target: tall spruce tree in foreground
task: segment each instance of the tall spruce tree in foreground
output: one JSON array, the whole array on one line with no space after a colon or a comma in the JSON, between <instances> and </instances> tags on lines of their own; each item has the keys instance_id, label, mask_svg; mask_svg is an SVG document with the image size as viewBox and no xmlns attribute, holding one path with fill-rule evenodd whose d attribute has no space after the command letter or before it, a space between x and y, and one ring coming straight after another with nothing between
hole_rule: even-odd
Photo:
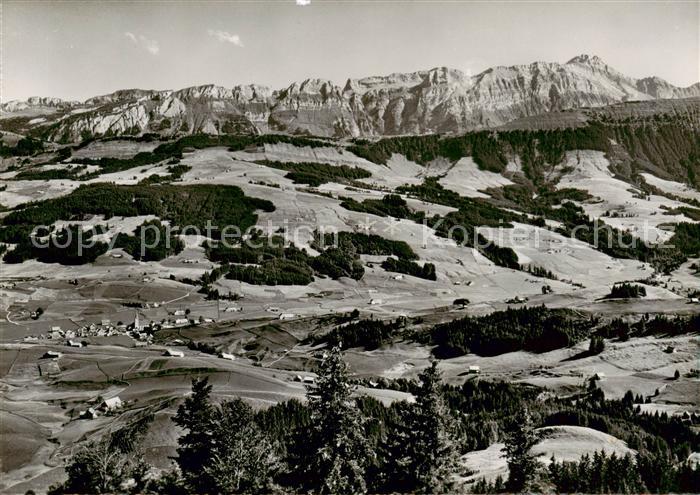
<instances>
[{"instance_id":1,"label":"tall spruce tree in foreground","mask_svg":"<svg viewBox=\"0 0 700 495\"><path fill-rule=\"evenodd\" d=\"M409 492L438 493L451 490L453 486L452 476L459 471L458 457L454 439L455 427L454 421L443 398L441 376L436 361L419 375L420 385L416 393L416 403L393 406L397 413L387 426L385 438L379 448L382 467L378 490L385 492Z\"/></svg>"},{"instance_id":2,"label":"tall spruce tree in foreground","mask_svg":"<svg viewBox=\"0 0 700 495\"><path fill-rule=\"evenodd\" d=\"M212 479L216 493L263 493L270 492L272 474L278 463L277 457L271 444L254 420L252 408L239 397L222 404L216 411L216 421L214 433L215 442L212 447L211 463L204 467L204 472Z\"/></svg>"},{"instance_id":3,"label":"tall spruce tree in foreground","mask_svg":"<svg viewBox=\"0 0 700 495\"><path fill-rule=\"evenodd\" d=\"M503 450L505 452L509 471L509 475L506 485L507 490L511 492L520 492L533 490L536 477L540 465L536 455L530 451L538 442L541 437L535 430L531 417L527 409L523 410L513 422L507 433Z\"/></svg>"},{"instance_id":4,"label":"tall spruce tree in foreground","mask_svg":"<svg viewBox=\"0 0 700 495\"><path fill-rule=\"evenodd\" d=\"M416 462L415 469L417 481L417 490L426 493L436 493L448 491L453 487L452 475L458 471L458 456L453 437L455 430L454 420L451 415L442 394L442 385L441 374L437 366L437 362L433 361L432 365L424 370L419 376L421 385L416 395L417 414L415 422L414 450L416 454Z\"/></svg>"},{"instance_id":5,"label":"tall spruce tree in foreground","mask_svg":"<svg viewBox=\"0 0 700 495\"><path fill-rule=\"evenodd\" d=\"M313 455L309 468L311 489L320 493L328 493L353 494L366 492L365 472L373 454L366 440L362 417L352 396L354 389L349 380L347 364L343 361L340 347L335 346L323 359L320 365L316 384L307 394L311 411L313 430L312 435Z\"/></svg>"},{"instance_id":6,"label":"tall spruce tree in foreground","mask_svg":"<svg viewBox=\"0 0 700 495\"><path fill-rule=\"evenodd\" d=\"M173 421L179 426L188 431L178 439L177 457L176 461L181 472L186 489L193 493L213 493L215 484L211 476L205 472L205 467L210 466L212 459L212 447L214 436L214 415L215 411L210 401L212 387L208 382L208 377L192 380L192 393L179 407Z\"/></svg>"},{"instance_id":7,"label":"tall spruce tree in foreground","mask_svg":"<svg viewBox=\"0 0 700 495\"><path fill-rule=\"evenodd\" d=\"M182 483L177 479L172 480L173 485L184 484L183 488L188 493L265 493L270 491L272 474L278 463L276 454L270 442L255 421L252 408L239 397L218 406L211 403L210 398L211 388L207 378L192 380L192 393L179 408L173 421L188 431L178 439L178 456L176 460L182 476Z\"/></svg>"},{"instance_id":8,"label":"tall spruce tree in foreground","mask_svg":"<svg viewBox=\"0 0 700 495\"><path fill-rule=\"evenodd\" d=\"M384 493L408 493L417 490L417 484L415 465L418 454L414 441L416 421L416 405L405 401L392 403L391 409L393 413L387 420L386 431L378 445L378 455L379 465L377 474L370 491Z\"/></svg>"}]
</instances>

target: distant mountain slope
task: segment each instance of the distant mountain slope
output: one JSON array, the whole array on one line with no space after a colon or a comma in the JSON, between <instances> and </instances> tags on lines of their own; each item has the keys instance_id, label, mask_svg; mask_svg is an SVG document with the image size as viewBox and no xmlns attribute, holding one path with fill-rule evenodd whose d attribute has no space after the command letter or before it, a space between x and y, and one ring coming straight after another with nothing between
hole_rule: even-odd
<instances>
[{"instance_id":1,"label":"distant mountain slope","mask_svg":"<svg viewBox=\"0 0 700 495\"><path fill-rule=\"evenodd\" d=\"M593 121L598 121L611 123L641 125L645 123L674 121L691 129L700 130L700 96L678 99L663 99L617 103L602 107L573 109L561 111L554 111L517 119L500 126L496 130L540 130L582 127Z\"/></svg>"},{"instance_id":2,"label":"distant mountain slope","mask_svg":"<svg viewBox=\"0 0 700 495\"><path fill-rule=\"evenodd\" d=\"M549 112L608 105L628 101L700 97L700 82L685 89L676 87L657 77L638 79L625 76L594 56L580 55L563 64L538 62L527 65L491 68L475 76L470 76L458 70L442 67L418 72L348 80L342 88L329 80L309 79L280 90L254 85L227 88L211 85L186 88L178 91L124 90L78 102L67 102L52 98L32 98L25 102L11 101L0 106L0 126L4 130L28 133L56 141L74 142L89 136L131 135L152 132L168 135L197 133L274 132L300 133L336 137L378 136L408 134L453 133L500 126L509 122Z\"/></svg>"}]
</instances>

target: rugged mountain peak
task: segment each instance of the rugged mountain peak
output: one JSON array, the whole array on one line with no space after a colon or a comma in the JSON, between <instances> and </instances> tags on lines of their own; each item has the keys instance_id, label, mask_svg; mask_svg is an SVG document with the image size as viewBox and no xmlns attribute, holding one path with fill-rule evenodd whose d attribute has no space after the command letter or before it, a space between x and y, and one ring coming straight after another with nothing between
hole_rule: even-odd
<instances>
[{"instance_id":1,"label":"rugged mountain peak","mask_svg":"<svg viewBox=\"0 0 700 495\"><path fill-rule=\"evenodd\" d=\"M595 55L581 54L569 60L566 64L582 64L604 66L608 65L599 57Z\"/></svg>"},{"instance_id":2,"label":"rugged mountain peak","mask_svg":"<svg viewBox=\"0 0 700 495\"><path fill-rule=\"evenodd\" d=\"M85 105L102 105L112 103L118 103L132 101L145 97L149 97L159 92L155 90L129 89L124 89L122 90L118 90L112 93L91 98L85 101Z\"/></svg>"},{"instance_id":3,"label":"rugged mountain peak","mask_svg":"<svg viewBox=\"0 0 700 495\"><path fill-rule=\"evenodd\" d=\"M637 80L636 83L638 90L655 98L679 98L700 96L700 83L697 83L686 88L679 88L658 77L654 76Z\"/></svg>"},{"instance_id":4,"label":"rugged mountain peak","mask_svg":"<svg viewBox=\"0 0 700 495\"><path fill-rule=\"evenodd\" d=\"M428 71L426 75L426 82L433 85L463 84L468 77L462 72L458 70L445 67L437 67Z\"/></svg>"},{"instance_id":5,"label":"rugged mountain peak","mask_svg":"<svg viewBox=\"0 0 700 495\"><path fill-rule=\"evenodd\" d=\"M31 106L60 106L71 103L73 102L67 102L59 98L49 97L44 97L34 96L28 98L27 103Z\"/></svg>"},{"instance_id":6,"label":"rugged mountain peak","mask_svg":"<svg viewBox=\"0 0 700 495\"><path fill-rule=\"evenodd\" d=\"M241 100L256 101L265 101L273 96L273 91L270 87L262 85L251 84L249 85L239 85L234 87L233 90L234 94Z\"/></svg>"},{"instance_id":7,"label":"rugged mountain peak","mask_svg":"<svg viewBox=\"0 0 700 495\"><path fill-rule=\"evenodd\" d=\"M159 132L165 134L204 132L215 134L233 132L242 128L259 132L299 132L338 137L434 133L456 133L500 126L509 122L553 111L602 106L633 100L640 101L700 96L700 84L681 89L657 77L637 79L621 74L595 55L581 54L564 63L536 62L524 65L492 67L474 76L443 66L427 70L348 80L342 88L327 79L311 78L296 82L278 91L259 85L242 85L229 88L210 84L173 91L123 90L90 99L82 104L64 103L57 99L35 98L27 102L6 103L0 106L3 114L46 115L59 114L66 110L73 111L77 116L65 120L48 118L28 127L45 126L48 139L70 138L78 141L85 132L95 135L143 132ZM82 116L82 110L93 110Z\"/></svg>"},{"instance_id":8,"label":"rugged mountain peak","mask_svg":"<svg viewBox=\"0 0 700 495\"><path fill-rule=\"evenodd\" d=\"M195 86L183 89L175 92L175 95L182 100L193 99L228 99L233 98L233 91L225 87L211 84L205 85Z\"/></svg>"},{"instance_id":9,"label":"rugged mountain peak","mask_svg":"<svg viewBox=\"0 0 700 495\"><path fill-rule=\"evenodd\" d=\"M288 93L293 94L297 93L314 94L320 93L328 88L332 88L335 86L332 81L318 78L310 78L299 82L292 83L287 89Z\"/></svg>"},{"instance_id":10,"label":"rugged mountain peak","mask_svg":"<svg viewBox=\"0 0 700 495\"><path fill-rule=\"evenodd\" d=\"M30 110L50 113L57 110L65 109L80 105L80 103L76 101L68 101L53 97L48 97L32 96L25 101L17 100L13 100L0 104L0 110L4 113L9 113L20 112Z\"/></svg>"},{"instance_id":11,"label":"rugged mountain peak","mask_svg":"<svg viewBox=\"0 0 700 495\"><path fill-rule=\"evenodd\" d=\"M348 79L344 91L351 91L357 94L362 94L368 91L377 90L375 91L390 90L393 88L402 88L414 86L419 84L423 81L425 72L399 73L393 73L386 76L372 76L356 79Z\"/></svg>"},{"instance_id":12,"label":"rugged mountain peak","mask_svg":"<svg viewBox=\"0 0 700 495\"><path fill-rule=\"evenodd\" d=\"M341 88L335 85L332 81L318 78L312 78L299 82L295 82L279 93L279 97L286 100L298 98L320 97L324 99L332 98L337 99L342 98L342 92Z\"/></svg>"}]
</instances>

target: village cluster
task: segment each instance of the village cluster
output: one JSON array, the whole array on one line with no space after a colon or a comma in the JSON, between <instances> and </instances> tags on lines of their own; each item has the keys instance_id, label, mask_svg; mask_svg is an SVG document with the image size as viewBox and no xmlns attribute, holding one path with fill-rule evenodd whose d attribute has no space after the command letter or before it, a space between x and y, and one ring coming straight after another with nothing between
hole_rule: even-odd
<instances>
[{"instance_id":1,"label":"village cluster","mask_svg":"<svg viewBox=\"0 0 700 495\"><path fill-rule=\"evenodd\" d=\"M155 332L162 329L168 329L200 324L213 323L214 319L205 317L189 318L189 311L183 310L176 310L172 313L171 318L165 319L160 322L152 321L144 322L136 311L133 323L126 324L121 321L114 323L108 319L103 319L98 323L90 323L75 329L64 329L57 325L51 327L48 333L23 337L25 342L35 342L43 340L64 341L67 346L74 347L82 347L87 345L86 338L95 337L108 337L120 335L125 335L135 339L137 346L151 343Z\"/></svg>"}]
</instances>

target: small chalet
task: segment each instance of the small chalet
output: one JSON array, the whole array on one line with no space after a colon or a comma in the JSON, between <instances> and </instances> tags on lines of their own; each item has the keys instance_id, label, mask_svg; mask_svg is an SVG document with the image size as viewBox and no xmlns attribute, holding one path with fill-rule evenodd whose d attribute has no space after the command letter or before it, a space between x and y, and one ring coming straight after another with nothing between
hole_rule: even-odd
<instances>
[{"instance_id":1,"label":"small chalet","mask_svg":"<svg viewBox=\"0 0 700 495\"><path fill-rule=\"evenodd\" d=\"M110 398L103 401L100 406L100 409L107 411L115 410L122 407L123 403L121 399L117 396Z\"/></svg>"}]
</instances>

